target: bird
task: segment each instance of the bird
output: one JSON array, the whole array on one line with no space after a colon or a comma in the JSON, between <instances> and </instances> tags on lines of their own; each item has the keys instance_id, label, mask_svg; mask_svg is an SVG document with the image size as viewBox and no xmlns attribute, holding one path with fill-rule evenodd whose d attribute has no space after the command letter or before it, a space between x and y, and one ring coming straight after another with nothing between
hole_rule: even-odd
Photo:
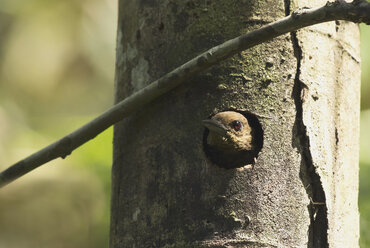
<instances>
[{"instance_id":1,"label":"bird","mask_svg":"<svg viewBox=\"0 0 370 248\"><path fill-rule=\"evenodd\" d=\"M203 124L208 131L205 138L205 148L204 150L207 156L212 162L221 167L228 169L242 167L246 165L254 163L258 152L256 152L256 147L253 135L255 133L248 120L243 114L233 111L224 111L216 114L210 118L202 121Z\"/></svg>"}]
</instances>

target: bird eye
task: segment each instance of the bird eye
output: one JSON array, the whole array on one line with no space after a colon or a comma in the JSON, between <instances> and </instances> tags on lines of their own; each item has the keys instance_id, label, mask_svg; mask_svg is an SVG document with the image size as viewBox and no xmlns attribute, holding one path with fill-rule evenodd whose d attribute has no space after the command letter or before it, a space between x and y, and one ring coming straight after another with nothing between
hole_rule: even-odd
<instances>
[{"instance_id":1,"label":"bird eye","mask_svg":"<svg viewBox=\"0 0 370 248\"><path fill-rule=\"evenodd\" d=\"M232 127L235 129L233 130L240 131L243 127L243 126L241 122L236 120L237 121L233 121L232 123Z\"/></svg>"}]
</instances>

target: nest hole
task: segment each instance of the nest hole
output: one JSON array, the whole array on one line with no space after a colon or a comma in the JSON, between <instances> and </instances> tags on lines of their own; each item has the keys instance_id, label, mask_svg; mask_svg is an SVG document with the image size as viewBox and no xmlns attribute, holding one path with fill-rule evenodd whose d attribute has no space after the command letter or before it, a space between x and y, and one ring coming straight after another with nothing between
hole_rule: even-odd
<instances>
[{"instance_id":1,"label":"nest hole","mask_svg":"<svg viewBox=\"0 0 370 248\"><path fill-rule=\"evenodd\" d=\"M247 119L251 129L252 142L253 146L252 150L246 151L242 151L239 153L232 156L228 154L224 154L218 151L216 152L208 145L207 140L209 133L208 128L205 128L203 134L203 149L206 156L213 164L219 167L227 169L241 168L247 165L254 165L263 146L263 138L264 134L261 123L256 115L250 112L246 111L240 111L232 109L233 110L224 110L227 111L234 111L239 113L243 115ZM212 114L209 118L212 118Z\"/></svg>"}]
</instances>

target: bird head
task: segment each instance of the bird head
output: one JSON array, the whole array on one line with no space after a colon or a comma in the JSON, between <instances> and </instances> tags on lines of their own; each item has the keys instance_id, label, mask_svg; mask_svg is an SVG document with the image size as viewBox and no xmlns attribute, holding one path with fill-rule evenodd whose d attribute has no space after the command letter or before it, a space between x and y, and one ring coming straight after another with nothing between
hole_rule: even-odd
<instances>
[{"instance_id":1,"label":"bird head","mask_svg":"<svg viewBox=\"0 0 370 248\"><path fill-rule=\"evenodd\" d=\"M226 111L215 114L211 119L203 120L203 124L209 131L207 139L207 143L211 148L219 150L220 152L231 153L243 151L249 151L253 149L252 138L252 130L250 125L246 117L238 112L230 111Z\"/></svg>"}]
</instances>

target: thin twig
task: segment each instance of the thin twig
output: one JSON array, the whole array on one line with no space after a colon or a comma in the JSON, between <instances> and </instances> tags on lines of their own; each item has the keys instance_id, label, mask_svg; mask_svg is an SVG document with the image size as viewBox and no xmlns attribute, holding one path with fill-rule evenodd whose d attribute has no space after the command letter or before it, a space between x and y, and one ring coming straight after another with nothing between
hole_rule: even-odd
<instances>
[{"instance_id":1,"label":"thin twig","mask_svg":"<svg viewBox=\"0 0 370 248\"><path fill-rule=\"evenodd\" d=\"M293 12L292 15L288 16L249 33L230 40L207 51L186 63L132 95L118 103L99 116L75 131L35 153L13 165L4 171L0 173L0 188L25 174L42 165L50 161L59 157L64 158L70 154L73 150L90 140L109 127L126 117L131 113L149 102L182 83L188 82L184 80L186 79L237 53L272 39L286 33L295 31L301 28L320 23L336 20L345 20L358 23L363 22L370 25L370 3L363 0L355 0L350 3L340 0L333 2L329 2L323 7L312 9L303 8Z\"/></svg>"}]
</instances>

